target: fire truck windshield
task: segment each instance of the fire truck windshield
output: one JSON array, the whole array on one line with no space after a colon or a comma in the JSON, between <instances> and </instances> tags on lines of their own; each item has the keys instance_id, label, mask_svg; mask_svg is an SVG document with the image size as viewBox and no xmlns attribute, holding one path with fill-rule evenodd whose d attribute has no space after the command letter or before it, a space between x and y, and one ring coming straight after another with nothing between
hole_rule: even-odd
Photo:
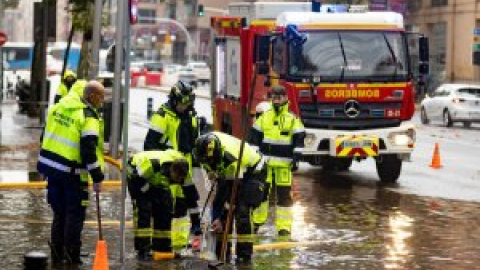
<instances>
[{"instance_id":1,"label":"fire truck windshield","mask_svg":"<svg viewBox=\"0 0 480 270\"><path fill-rule=\"evenodd\" d=\"M333 82L344 81L348 82L369 81L404 81L408 79L410 67L408 62L405 36L400 32L370 31L314 31L305 33L308 39L303 46L289 45L289 62L288 77L294 81L307 79L317 77L323 82Z\"/></svg>"}]
</instances>

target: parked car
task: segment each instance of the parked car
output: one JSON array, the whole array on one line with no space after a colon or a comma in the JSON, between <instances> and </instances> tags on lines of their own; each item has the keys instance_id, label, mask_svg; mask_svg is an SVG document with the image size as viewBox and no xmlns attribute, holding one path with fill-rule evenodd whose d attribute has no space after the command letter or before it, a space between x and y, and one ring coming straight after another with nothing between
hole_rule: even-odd
<instances>
[{"instance_id":1,"label":"parked car","mask_svg":"<svg viewBox=\"0 0 480 270\"><path fill-rule=\"evenodd\" d=\"M472 122L480 122L480 85L456 84L442 84L434 92L434 93L426 97L421 104L421 120L423 124L427 124L431 121L437 120L442 121L443 125L450 128L455 122L462 122L465 127L470 127Z\"/></svg>"},{"instance_id":2,"label":"parked car","mask_svg":"<svg viewBox=\"0 0 480 270\"><path fill-rule=\"evenodd\" d=\"M186 67L181 67L178 73L178 80L181 80L190 84L194 87L196 88L198 84L197 83L197 78L192 68Z\"/></svg>"},{"instance_id":3,"label":"parked car","mask_svg":"<svg viewBox=\"0 0 480 270\"><path fill-rule=\"evenodd\" d=\"M196 77L198 82L203 83L209 82L210 80L211 73L210 69L206 63L204 62L191 62L187 64L187 67L192 69Z\"/></svg>"}]
</instances>

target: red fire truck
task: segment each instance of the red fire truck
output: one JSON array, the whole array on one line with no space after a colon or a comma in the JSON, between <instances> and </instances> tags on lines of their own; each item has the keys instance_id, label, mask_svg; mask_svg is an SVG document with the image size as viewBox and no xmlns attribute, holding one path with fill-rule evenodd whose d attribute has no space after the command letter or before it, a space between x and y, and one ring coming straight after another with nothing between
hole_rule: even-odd
<instances>
[{"instance_id":1,"label":"red fire truck","mask_svg":"<svg viewBox=\"0 0 480 270\"><path fill-rule=\"evenodd\" d=\"M327 170L347 170L354 160L360 161L370 157L375 159L379 177L382 182L396 182L400 174L403 161L409 159L415 145L415 126L408 122L414 114L415 81L408 43L411 34L405 31L402 15L394 12L370 12L344 7L342 12L338 12L339 6L323 7L313 13L311 2L247 2L229 4L229 15L210 19L214 32L212 87L212 99L215 129L240 137L244 136L242 124L243 115L248 114L250 118L248 124L252 123L255 105L264 100L272 85L283 85L287 89L291 110L300 117L307 131L304 148L294 150L306 161L313 165L320 165ZM428 40L420 35L417 41L420 61L419 72L425 75L428 71ZM251 96L253 105L248 113L246 107Z\"/></svg>"}]
</instances>

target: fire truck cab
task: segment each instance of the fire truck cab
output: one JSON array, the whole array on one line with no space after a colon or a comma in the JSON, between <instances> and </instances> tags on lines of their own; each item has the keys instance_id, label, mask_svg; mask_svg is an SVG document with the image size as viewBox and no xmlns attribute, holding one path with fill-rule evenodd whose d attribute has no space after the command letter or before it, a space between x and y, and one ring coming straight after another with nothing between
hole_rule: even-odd
<instances>
[{"instance_id":1,"label":"fire truck cab","mask_svg":"<svg viewBox=\"0 0 480 270\"><path fill-rule=\"evenodd\" d=\"M212 101L215 129L240 137L245 136L242 126L252 123L256 104L266 101L267 94L273 85L283 85L287 90L291 111L299 116L307 131L304 148L295 150L302 160L314 165L320 165L327 170L347 170L354 160L360 161L370 157L375 159L379 177L382 182L396 182L400 174L403 160L408 160L415 145L415 126L409 122L415 111L415 81L408 43L408 34L404 28L403 15L393 12L374 12L362 11L355 7L341 6L323 6L314 12L311 2L250 2L246 3L234 3L229 6L229 16L211 18L211 25L214 30L214 39L212 79ZM419 35L419 74L428 73L428 39ZM248 109L249 100L253 105Z\"/></svg>"}]
</instances>

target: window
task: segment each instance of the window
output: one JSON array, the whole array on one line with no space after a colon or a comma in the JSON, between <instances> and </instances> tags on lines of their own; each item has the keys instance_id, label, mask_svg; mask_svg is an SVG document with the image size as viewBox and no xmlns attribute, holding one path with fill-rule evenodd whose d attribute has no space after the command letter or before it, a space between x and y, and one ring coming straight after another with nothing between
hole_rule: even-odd
<instances>
[{"instance_id":1,"label":"window","mask_svg":"<svg viewBox=\"0 0 480 270\"><path fill-rule=\"evenodd\" d=\"M463 89L459 89L458 92L460 95L465 96L480 97L480 89L478 88L461 88Z\"/></svg>"},{"instance_id":2,"label":"window","mask_svg":"<svg viewBox=\"0 0 480 270\"><path fill-rule=\"evenodd\" d=\"M154 24L155 22L156 15L156 11L152 9L140 9L138 11L138 15L139 19L138 21L139 23L148 24Z\"/></svg>"},{"instance_id":3,"label":"window","mask_svg":"<svg viewBox=\"0 0 480 270\"><path fill-rule=\"evenodd\" d=\"M448 5L448 0L432 0L431 2L431 6L433 7L437 7L446 6Z\"/></svg>"},{"instance_id":4,"label":"window","mask_svg":"<svg viewBox=\"0 0 480 270\"><path fill-rule=\"evenodd\" d=\"M272 49L273 47L272 57L273 61L272 65L275 72L279 74L283 74L284 72L284 65L283 48L283 44L281 40L281 38L276 38L273 43Z\"/></svg>"},{"instance_id":5,"label":"window","mask_svg":"<svg viewBox=\"0 0 480 270\"><path fill-rule=\"evenodd\" d=\"M168 6L167 17L171 19L175 19L176 17L176 12L177 6L175 2L171 3L168 4Z\"/></svg>"},{"instance_id":6,"label":"window","mask_svg":"<svg viewBox=\"0 0 480 270\"><path fill-rule=\"evenodd\" d=\"M196 16L195 11L196 1L190 0L185 0L185 4L184 6L185 10L185 14L187 17L191 17Z\"/></svg>"}]
</instances>

